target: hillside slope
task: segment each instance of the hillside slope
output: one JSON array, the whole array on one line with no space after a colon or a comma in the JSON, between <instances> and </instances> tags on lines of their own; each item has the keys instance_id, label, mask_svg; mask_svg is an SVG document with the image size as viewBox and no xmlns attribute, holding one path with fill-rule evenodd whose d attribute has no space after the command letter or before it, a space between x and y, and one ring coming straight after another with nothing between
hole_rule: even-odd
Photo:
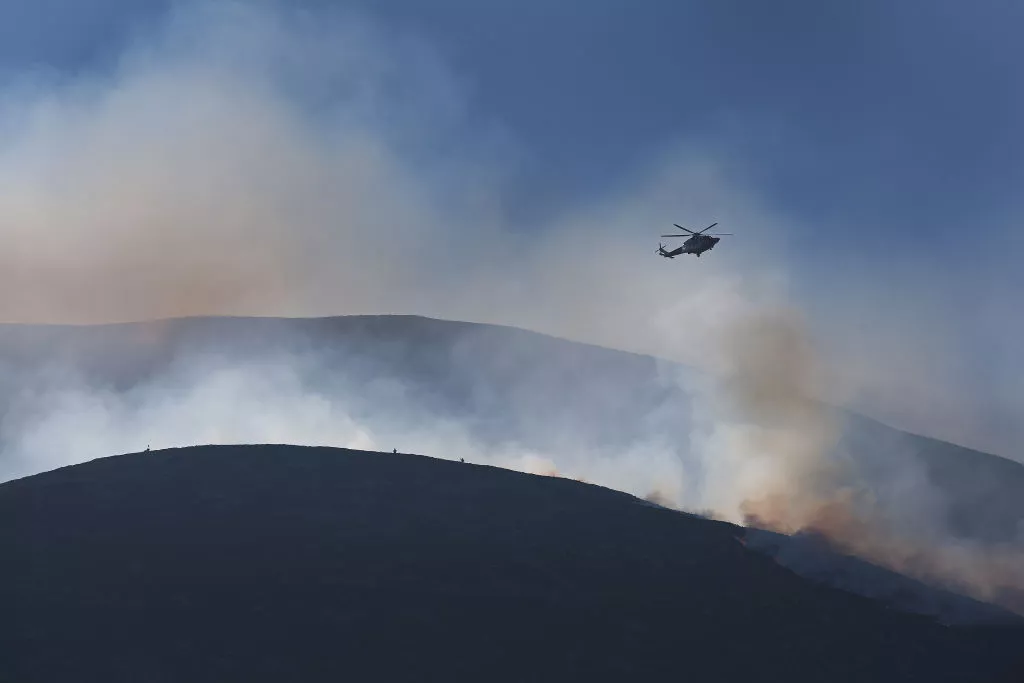
<instances>
[{"instance_id":1,"label":"hillside slope","mask_svg":"<svg viewBox=\"0 0 1024 683\"><path fill-rule=\"evenodd\" d=\"M694 681L782 680L789 681L1009 681L1024 669L1024 630L1007 628L953 628L803 579L739 543L740 528L659 508L627 495L577 482L418 456L279 446L204 447L112 457L0 484L0 613L0 679L23 682L252 681L422 680L457 681L610 681L676 678Z\"/></svg>"},{"instance_id":2,"label":"hillside slope","mask_svg":"<svg viewBox=\"0 0 1024 683\"><path fill-rule=\"evenodd\" d=\"M304 389L330 400L345 399L344 408L358 420L386 425L412 417L421 422L455 421L482 447L511 444L520 449L562 454L589 452L612 458L654 437L686 462L694 432L692 394L675 379L688 371L648 357L557 339L513 328L437 320L411 316L352 316L316 319L242 318L199 318L89 327L0 325L0 435L6 442L22 423L26 397L39 397L36 412L45 412L53 404L43 390L67 376L105 396L166 382L184 367L201 364L230 366L251 361L258 371L276 365L294 365ZM876 499L879 515L893 509L914 518L928 517L947 534L982 543L1024 543L1024 465L1005 458L906 433L858 415L840 412L844 427L837 451L853 464L850 476ZM904 481L893 478L894 464L901 475L918 477L935 491L920 509L909 510Z\"/></svg>"}]
</instances>

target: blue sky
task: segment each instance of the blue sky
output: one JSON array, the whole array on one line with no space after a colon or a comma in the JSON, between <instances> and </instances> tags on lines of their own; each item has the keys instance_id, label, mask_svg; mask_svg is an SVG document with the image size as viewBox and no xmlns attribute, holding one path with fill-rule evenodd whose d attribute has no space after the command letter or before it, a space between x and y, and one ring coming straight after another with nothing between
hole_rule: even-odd
<instances>
[{"instance_id":1,"label":"blue sky","mask_svg":"<svg viewBox=\"0 0 1024 683\"><path fill-rule=\"evenodd\" d=\"M847 308L853 312L835 325L832 334L859 346L865 326L886 333L908 358L935 339L960 351L952 382L979 387L975 401L1005 427L1024 406L1024 392L1012 378L1024 364L1024 326L1019 323L1017 295L1024 283L1019 263L1024 247L1016 232L1021 206L1024 94L1019 75L1024 53L1019 34L1024 5L1010 0L871 0L825 3L809 0L577 1L389 0L339 2L304 0L305 6L351 7L391 28L422 36L456 76L466 105L464 131L499 127L513 143L516 163L505 166L501 200L520 231L542 230L552 215L615 193L679 148L710 150L729 176L784 222L786 258L809 306L826 311ZM167 0L39 0L20 2L0 0L0 72L14 75L38 68L71 76L103 71L117 58L133 30L161 20ZM620 228L648 254L674 215ZM722 224L742 245L751 226ZM708 223L728 213L729 207L709 207ZM891 355L892 345L878 344L879 363ZM716 261L731 258L724 248Z\"/></svg>"}]
</instances>

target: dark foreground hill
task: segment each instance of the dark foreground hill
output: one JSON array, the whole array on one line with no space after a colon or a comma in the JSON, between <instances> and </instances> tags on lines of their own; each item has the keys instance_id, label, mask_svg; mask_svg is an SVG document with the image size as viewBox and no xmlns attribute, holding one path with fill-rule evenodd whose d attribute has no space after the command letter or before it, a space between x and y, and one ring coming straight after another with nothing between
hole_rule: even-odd
<instances>
[{"instance_id":1,"label":"dark foreground hill","mask_svg":"<svg viewBox=\"0 0 1024 683\"><path fill-rule=\"evenodd\" d=\"M1009 627L951 627L800 578L766 556L743 547L743 529L652 506L625 494L572 481L417 456L278 446L192 448L106 458L0 485L0 680L15 683L298 681L618 681L635 680L839 682L850 681L1016 681L1024 671L1024 629Z\"/></svg>"}]
</instances>

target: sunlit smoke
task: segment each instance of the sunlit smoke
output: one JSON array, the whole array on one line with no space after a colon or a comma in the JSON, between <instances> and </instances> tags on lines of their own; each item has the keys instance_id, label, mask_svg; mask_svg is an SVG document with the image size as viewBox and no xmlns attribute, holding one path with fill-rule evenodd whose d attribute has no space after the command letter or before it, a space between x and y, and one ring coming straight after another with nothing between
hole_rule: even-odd
<instances>
[{"instance_id":1,"label":"sunlit smoke","mask_svg":"<svg viewBox=\"0 0 1024 683\"><path fill-rule=\"evenodd\" d=\"M707 461L716 463L703 502L719 515L734 521L788 534L812 532L823 536L838 549L920 579L957 590L982 600L998 603L1024 614L1024 550L1019 541L990 545L953 537L943 528L941 502L933 499L938 494L925 474L895 452L886 476L904 479L899 510L882 510L867 482L860 481L835 452L842 428L833 410L818 399L824 392L817 354L799 317L789 310L764 310L732 327L720 340L722 372L713 378L712 389L705 392L699 405L715 413L704 416L709 433L695 446Z\"/></svg>"}]
</instances>

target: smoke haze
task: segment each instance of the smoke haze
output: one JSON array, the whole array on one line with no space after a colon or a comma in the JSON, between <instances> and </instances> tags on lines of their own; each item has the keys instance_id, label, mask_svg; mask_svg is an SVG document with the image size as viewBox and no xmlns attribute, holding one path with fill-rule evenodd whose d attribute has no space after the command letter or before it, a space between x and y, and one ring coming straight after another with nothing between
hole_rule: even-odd
<instances>
[{"instance_id":1,"label":"smoke haze","mask_svg":"<svg viewBox=\"0 0 1024 683\"><path fill-rule=\"evenodd\" d=\"M876 347L869 363L854 363L844 349L877 339L869 328L828 347L862 308L813 317L793 290L785 221L731 174L727 157L684 139L616 194L525 227L510 222L502 183L520 154L513 131L469 122L467 90L427 43L359 17L287 10L275 5L221 2L180 6L159 29L140 36L109 73L70 77L25 73L9 80L0 117L0 238L0 319L26 323L92 323L203 315L317 315L403 313L506 324L681 362L711 374L664 372L662 382L683 387L693 400L648 417L644 437L603 450L538 415L523 423L544 447L484 439L465 422L488 416L480 403L464 418L441 418L407 395L401 382L316 391L317 358L296 352L257 361L183 358L165 373L125 392L95 385L71 373L49 376L24 395L4 423L4 478L112 453L202 443L282 442L422 452L591 481L726 518L788 531L814 529L868 558L922 576L965 584L972 593L992 600L1024 584L1019 546L974 548L948 538L927 477L912 471L892 471L905 486L904 507L880 516L833 451L842 429L836 416L816 399L850 401L886 390L903 400L948 394L958 379L934 374L954 352L934 343L916 367L903 362L914 352ZM706 224L716 220L741 232L707 258L669 261L653 257L654 238L674 221ZM669 425L682 419L688 427L687 453L681 457ZM516 382L492 390L516 392Z\"/></svg>"}]
</instances>

